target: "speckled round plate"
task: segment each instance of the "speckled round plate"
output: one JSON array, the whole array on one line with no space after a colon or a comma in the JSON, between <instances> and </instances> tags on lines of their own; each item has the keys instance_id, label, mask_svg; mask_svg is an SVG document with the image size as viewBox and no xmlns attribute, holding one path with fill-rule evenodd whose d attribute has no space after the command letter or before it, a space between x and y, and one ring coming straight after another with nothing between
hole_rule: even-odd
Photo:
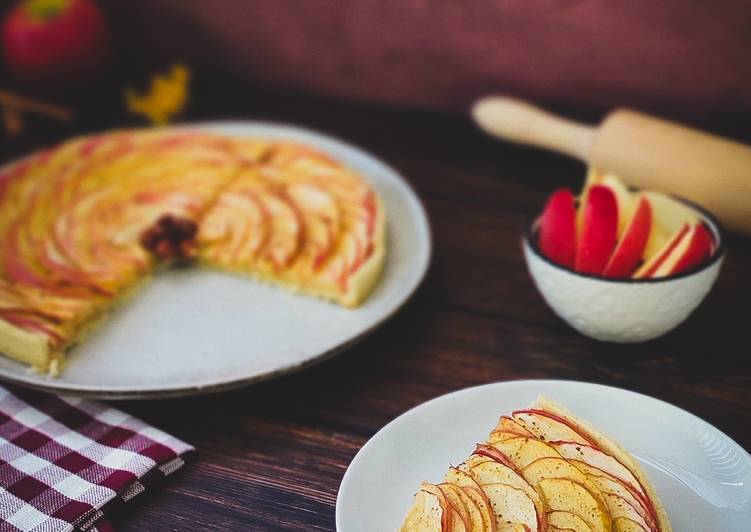
<instances>
[{"instance_id":1,"label":"speckled round plate","mask_svg":"<svg viewBox=\"0 0 751 532\"><path fill-rule=\"evenodd\" d=\"M342 480L336 504L337 532L377 532L398 530L421 481L439 482L450 464L459 464L473 451L475 442L484 441L500 416L528 406L541 394L553 399L613 437L633 454L648 475L666 509L674 531L747 531L751 520L751 456L729 437L699 418L670 404L641 394L612 387L581 382L548 380L525 380L496 383L464 389L429 401L399 416L371 438L355 457Z\"/></svg>"},{"instance_id":2,"label":"speckled round plate","mask_svg":"<svg viewBox=\"0 0 751 532\"><path fill-rule=\"evenodd\" d=\"M425 275L431 255L431 238L426 214L415 193L397 172L365 151L326 135L292 126L257 122L222 122L189 126L229 135L289 139L305 142L330 154L364 175L378 192L384 203L387 217L387 258L382 277L372 294L359 308L351 310L230 275L197 268L160 273L140 294L117 310L96 332L71 353L66 369L58 379L30 372L27 367L0 355L0 379L48 391L112 399L153 398L205 393L248 384L296 370L334 354L371 332L399 309L413 293Z\"/></svg>"}]
</instances>

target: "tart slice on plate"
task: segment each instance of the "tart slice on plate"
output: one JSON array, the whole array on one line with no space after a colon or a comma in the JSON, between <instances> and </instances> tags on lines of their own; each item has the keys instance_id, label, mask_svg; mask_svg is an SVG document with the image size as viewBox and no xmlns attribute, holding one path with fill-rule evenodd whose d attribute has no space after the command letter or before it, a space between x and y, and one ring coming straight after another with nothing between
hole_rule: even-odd
<instances>
[{"instance_id":1,"label":"tart slice on plate","mask_svg":"<svg viewBox=\"0 0 751 532\"><path fill-rule=\"evenodd\" d=\"M628 451L588 423L546 397L539 397L532 407L501 417L486 442L478 444L470 457L456 467L450 467L442 482L435 484L423 482L401 527L401 532L668 532L672 529L666 513L650 481Z\"/></svg>"}]
</instances>

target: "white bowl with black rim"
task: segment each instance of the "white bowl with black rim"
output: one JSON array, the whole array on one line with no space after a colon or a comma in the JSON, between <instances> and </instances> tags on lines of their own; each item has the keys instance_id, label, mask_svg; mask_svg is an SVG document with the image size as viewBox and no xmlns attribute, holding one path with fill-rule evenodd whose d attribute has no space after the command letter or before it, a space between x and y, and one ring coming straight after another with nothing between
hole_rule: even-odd
<instances>
[{"instance_id":1,"label":"white bowl with black rim","mask_svg":"<svg viewBox=\"0 0 751 532\"><path fill-rule=\"evenodd\" d=\"M534 282L544 299L557 315L582 334L599 340L622 343L642 342L661 336L678 326L695 310L708 293L716 280L725 255L724 240L719 222L710 214L702 209L681 199L676 198L696 211L711 231L716 244L716 249L711 257L694 268L673 276L643 279L627 278L609 278L581 273L555 263L544 256L537 245L539 217L528 227L523 236L523 249L527 265Z\"/></svg>"}]
</instances>

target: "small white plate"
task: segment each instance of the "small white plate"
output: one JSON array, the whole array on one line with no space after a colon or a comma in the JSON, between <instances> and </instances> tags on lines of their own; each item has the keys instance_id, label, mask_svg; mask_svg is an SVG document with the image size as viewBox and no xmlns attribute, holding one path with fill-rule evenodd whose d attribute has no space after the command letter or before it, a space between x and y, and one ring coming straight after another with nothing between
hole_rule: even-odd
<instances>
[{"instance_id":1,"label":"small white plate","mask_svg":"<svg viewBox=\"0 0 751 532\"><path fill-rule=\"evenodd\" d=\"M641 463L655 486L676 532L703 531L740 532L751 528L751 456L726 435L694 415L662 401L640 394L612 387L571 381L527 380L491 384L458 391L427 402L407 412L388 424L369 440L354 458L341 483L336 506L336 523L338 532L384 532L397 531L422 480L440 482L449 464L458 464L469 456L476 442L484 441L500 415L528 406L540 393L550 397L597 426L623 444Z\"/></svg>"},{"instance_id":2,"label":"small white plate","mask_svg":"<svg viewBox=\"0 0 751 532\"><path fill-rule=\"evenodd\" d=\"M425 275L431 254L431 238L426 214L414 191L396 171L361 149L317 132L286 125L250 122L222 122L189 127L238 136L288 139L301 141L323 150L365 176L383 199L387 216L387 258L382 277L374 291L361 307L351 310L318 300L293 294L243 278L197 268L160 273L135 299L123 305L90 337L71 353L66 369L58 379L32 373L24 366L0 355L0 378L49 391L107 398L150 398L193 394L246 384L298 369L339 351L370 332L397 311L413 293Z\"/></svg>"}]
</instances>

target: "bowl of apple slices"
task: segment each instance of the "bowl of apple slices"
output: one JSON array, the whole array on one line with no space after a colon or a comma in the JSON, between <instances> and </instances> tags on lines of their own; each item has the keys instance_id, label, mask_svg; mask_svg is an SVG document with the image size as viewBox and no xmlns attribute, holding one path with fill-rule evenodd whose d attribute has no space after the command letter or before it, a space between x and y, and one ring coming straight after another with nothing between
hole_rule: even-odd
<instances>
[{"instance_id":1,"label":"bowl of apple slices","mask_svg":"<svg viewBox=\"0 0 751 532\"><path fill-rule=\"evenodd\" d=\"M688 202L659 192L628 189L616 176L591 170L582 193L577 197L569 189L559 189L550 196L541 215L530 225L523 238L524 255L533 280L546 301L557 314L581 333L600 340L625 343L646 341L665 334L685 320L707 295L718 275L724 256L722 232L719 224L711 214Z\"/></svg>"}]
</instances>

